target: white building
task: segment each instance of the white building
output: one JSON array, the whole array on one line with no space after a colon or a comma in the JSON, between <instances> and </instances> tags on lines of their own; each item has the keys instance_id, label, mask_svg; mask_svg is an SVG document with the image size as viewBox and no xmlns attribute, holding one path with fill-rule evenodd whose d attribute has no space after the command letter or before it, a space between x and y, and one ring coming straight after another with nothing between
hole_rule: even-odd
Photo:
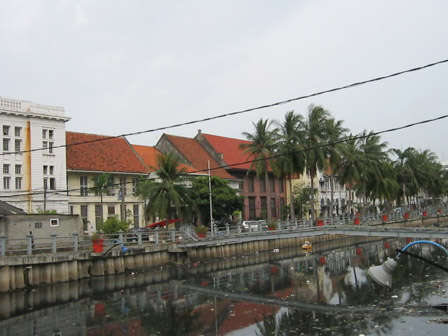
<instances>
[{"instance_id":1,"label":"white building","mask_svg":"<svg viewBox=\"0 0 448 336\"><path fill-rule=\"evenodd\" d=\"M63 107L43 105L23 100L15 100L0 97L0 127L2 138L2 145L0 157L1 176L0 183L0 200L7 202L27 212L56 211L61 214L68 213L68 204L66 172L65 124L70 118L66 117Z\"/></svg>"}]
</instances>

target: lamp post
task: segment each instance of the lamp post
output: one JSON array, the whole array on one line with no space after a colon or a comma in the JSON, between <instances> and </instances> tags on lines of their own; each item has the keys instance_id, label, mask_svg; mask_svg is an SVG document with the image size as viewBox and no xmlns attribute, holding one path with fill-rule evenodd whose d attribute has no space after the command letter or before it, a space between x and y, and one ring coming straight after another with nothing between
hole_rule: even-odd
<instances>
[{"instance_id":1,"label":"lamp post","mask_svg":"<svg viewBox=\"0 0 448 336\"><path fill-rule=\"evenodd\" d=\"M422 240L419 241L415 241L408 244L399 252L395 258L386 260L382 265L378 266L371 266L368 273L372 278L376 282L381 285L391 287L392 285L392 274L395 270L397 266L397 262L400 257L402 252L406 252L407 249L414 245L419 244L429 244L440 248L444 250L448 257L448 249L441 245L432 241ZM434 265L447 271L447 269L436 264L432 264Z\"/></svg>"}]
</instances>

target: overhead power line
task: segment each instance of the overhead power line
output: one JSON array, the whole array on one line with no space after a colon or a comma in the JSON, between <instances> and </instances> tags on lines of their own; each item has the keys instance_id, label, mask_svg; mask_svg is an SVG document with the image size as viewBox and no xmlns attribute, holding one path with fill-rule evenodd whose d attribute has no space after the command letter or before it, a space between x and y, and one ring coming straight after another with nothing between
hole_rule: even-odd
<instances>
[{"instance_id":1,"label":"overhead power line","mask_svg":"<svg viewBox=\"0 0 448 336\"><path fill-rule=\"evenodd\" d=\"M123 134L115 136L104 137L100 139L96 139L69 144L54 146L52 149L79 145L108 140L118 138L137 135L165 130L194 124L237 115L281 105L309 98L343 90L395 77L405 74L419 71L442 64L447 63L448 59L443 60L417 67L370 79L317 92L273 103L246 109L209 117L170 125L152 129ZM49 148L37 148L31 150L15 152L2 153L1 155L5 155L25 153L44 150Z\"/></svg>"},{"instance_id":2,"label":"overhead power line","mask_svg":"<svg viewBox=\"0 0 448 336\"><path fill-rule=\"evenodd\" d=\"M448 118L448 115L443 115L438 117L424 120L388 129L376 132L371 132L365 135L357 135L343 138L340 140L329 143L325 143L311 147L307 147L299 150L284 154L279 154L268 157L254 159L232 164L210 168L199 169L183 174L186 176L192 174L228 168L240 166L244 164L267 160L270 160L289 155L308 151L337 145L348 141L349 140L356 140L370 137L386 133L389 133L409 128L416 126L438 121ZM0 196L0 198L5 198L44 194L44 191L36 191L36 192L4 195L6 196ZM67 193L80 190L85 188L76 188L72 189L52 191L47 191L48 195L55 193L57 194L62 192ZM132 180L124 183L111 184L109 187L121 187L121 186L134 183ZM92 190L92 187L86 189ZM77 195L68 195L71 196L79 196ZM154 178L150 179L154 181Z\"/></svg>"}]
</instances>

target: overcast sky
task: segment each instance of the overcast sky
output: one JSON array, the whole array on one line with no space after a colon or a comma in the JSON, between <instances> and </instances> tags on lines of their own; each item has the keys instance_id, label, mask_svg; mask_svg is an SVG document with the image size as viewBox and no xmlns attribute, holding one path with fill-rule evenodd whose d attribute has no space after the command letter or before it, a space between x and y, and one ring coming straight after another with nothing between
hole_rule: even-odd
<instances>
[{"instance_id":1,"label":"overcast sky","mask_svg":"<svg viewBox=\"0 0 448 336\"><path fill-rule=\"evenodd\" d=\"M0 0L0 96L51 105L63 106L69 118L66 130L106 135L116 135L148 130L272 103L416 67L448 58L448 0L410 0L345 1L325 0L266 1L252 0L200 1L102 0ZM379 131L448 114L448 62L435 67L379 82L236 116L165 130L169 134L194 137L199 129L206 133L243 139L242 132L252 132L253 125L259 118L282 119L288 110L306 115L309 104L321 105L355 134L365 130ZM404 149L410 146L434 151L442 161L448 161L448 119L388 134L382 137L391 147ZM127 138L131 143L154 146L163 132L152 132Z\"/></svg>"}]
</instances>

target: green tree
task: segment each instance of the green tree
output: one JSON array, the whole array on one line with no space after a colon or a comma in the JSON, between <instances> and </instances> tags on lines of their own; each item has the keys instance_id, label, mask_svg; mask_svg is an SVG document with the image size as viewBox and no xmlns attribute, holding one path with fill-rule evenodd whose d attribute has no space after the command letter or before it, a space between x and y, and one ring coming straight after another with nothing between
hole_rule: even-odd
<instances>
[{"instance_id":1,"label":"green tree","mask_svg":"<svg viewBox=\"0 0 448 336\"><path fill-rule=\"evenodd\" d=\"M297 213L298 217L302 218L307 213L311 206L310 205L310 201L312 193L312 189L311 188L303 187L303 185L296 185L293 187L294 201L295 202L294 206L297 211Z\"/></svg>"},{"instance_id":2,"label":"green tree","mask_svg":"<svg viewBox=\"0 0 448 336\"><path fill-rule=\"evenodd\" d=\"M327 155L327 150L323 145L328 143L330 139L329 129L328 128L330 116L330 113L321 106L309 105L307 119L302 124L303 138L305 142L306 168L311 180L311 187L313 191L311 195L311 211L314 219L315 217L315 192L314 181L319 170L323 171L328 167Z\"/></svg>"},{"instance_id":3,"label":"green tree","mask_svg":"<svg viewBox=\"0 0 448 336\"><path fill-rule=\"evenodd\" d=\"M273 121L271 121L260 119L257 123L253 123L255 129L253 133L244 132L243 134L250 143L240 145L240 146L248 156L249 160L254 160L251 164L251 169L254 170L258 179L264 175L267 198L267 218L272 220L271 207L270 185L269 180L269 169L274 165L274 161L269 159L275 154L275 133L270 130Z\"/></svg>"},{"instance_id":4,"label":"green tree","mask_svg":"<svg viewBox=\"0 0 448 336\"><path fill-rule=\"evenodd\" d=\"M343 121L339 120L339 122L332 118L327 120L327 124L326 126L328 134L328 138L330 145L326 147L328 162L330 169L330 215L333 215L334 201L334 191L335 173L336 175L340 166L341 156L339 148L341 139L348 130L342 126Z\"/></svg>"},{"instance_id":5,"label":"green tree","mask_svg":"<svg viewBox=\"0 0 448 336\"><path fill-rule=\"evenodd\" d=\"M97 225L97 230L100 231L104 232L106 234L115 234L119 232L120 231L127 231L129 227L129 223L126 221L122 221L118 219L118 218L114 216L109 218L105 221Z\"/></svg>"},{"instance_id":6,"label":"green tree","mask_svg":"<svg viewBox=\"0 0 448 336\"><path fill-rule=\"evenodd\" d=\"M243 205L244 197L238 196L235 190L230 187L227 181L221 178L212 176L211 181L212 209L214 219L227 219L236 211L243 209ZM208 177L199 177L193 180L192 186L195 202L200 214L201 222L206 224L210 218L210 205L209 184Z\"/></svg>"},{"instance_id":7,"label":"green tree","mask_svg":"<svg viewBox=\"0 0 448 336\"><path fill-rule=\"evenodd\" d=\"M156 176L156 180L146 180L138 189L138 194L142 199L146 199L147 203L145 207L145 214L147 217L152 216L158 216L169 221L169 219L174 219L181 215L185 218L189 218L195 209L192 192L187 186L188 179L184 168L179 169L179 159L173 154L161 154L157 159Z\"/></svg>"},{"instance_id":8,"label":"green tree","mask_svg":"<svg viewBox=\"0 0 448 336\"><path fill-rule=\"evenodd\" d=\"M303 116L294 113L294 111L290 111L285 114L285 119L281 122L276 122L277 128L275 131L277 135L277 152L276 167L279 176L287 176L288 178L290 195L290 217L293 221L295 217L294 196L292 183L292 179L295 174L299 175L303 173L305 169L306 159L305 153L303 151L303 139L301 139L302 132L301 132L300 127L303 120Z\"/></svg>"},{"instance_id":9,"label":"green tree","mask_svg":"<svg viewBox=\"0 0 448 336\"><path fill-rule=\"evenodd\" d=\"M93 178L94 186L92 189L95 193L95 195L99 195L101 200L101 205L103 202L103 194L108 192L109 188L112 186L110 178L110 174L106 173L102 173L98 175L97 175Z\"/></svg>"}]
</instances>

